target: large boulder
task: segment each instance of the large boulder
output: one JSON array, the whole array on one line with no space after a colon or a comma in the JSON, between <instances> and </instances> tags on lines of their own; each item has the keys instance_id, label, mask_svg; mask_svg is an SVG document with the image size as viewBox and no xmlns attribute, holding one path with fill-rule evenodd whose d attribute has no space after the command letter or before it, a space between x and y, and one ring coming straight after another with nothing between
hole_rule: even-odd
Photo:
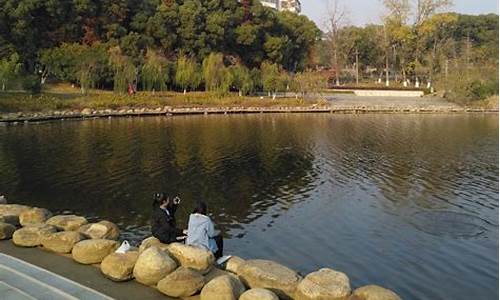
<instances>
[{"instance_id":1,"label":"large boulder","mask_svg":"<svg viewBox=\"0 0 500 300\"><path fill-rule=\"evenodd\" d=\"M145 285L155 285L163 278L172 272L177 268L176 262L164 251L154 246L152 246L140 254L138 259L134 267L133 273L136 280L141 283Z\"/></svg>"},{"instance_id":2,"label":"large boulder","mask_svg":"<svg viewBox=\"0 0 500 300\"><path fill-rule=\"evenodd\" d=\"M12 238L13 233L16 231L16 227L11 224L0 222L0 240L4 240Z\"/></svg>"},{"instance_id":3,"label":"large boulder","mask_svg":"<svg viewBox=\"0 0 500 300\"><path fill-rule=\"evenodd\" d=\"M64 231L62 232L58 232L46 235L41 238L41 245L46 249L58 253L70 253L76 243L80 242L84 238L80 233L73 231Z\"/></svg>"},{"instance_id":4,"label":"large boulder","mask_svg":"<svg viewBox=\"0 0 500 300\"><path fill-rule=\"evenodd\" d=\"M39 208L35 207L28 210L23 211L19 216L19 221L22 226L26 226L36 224L42 224L46 222L46 220L52 216L52 213L48 210L44 208Z\"/></svg>"},{"instance_id":5,"label":"large boulder","mask_svg":"<svg viewBox=\"0 0 500 300\"><path fill-rule=\"evenodd\" d=\"M44 224L39 224L37 225L33 225L21 228L17 230L13 233L12 238L13 243L17 246L28 247L35 247L41 245L41 239L45 236L56 232L57 230L55 226Z\"/></svg>"},{"instance_id":6,"label":"large boulder","mask_svg":"<svg viewBox=\"0 0 500 300\"><path fill-rule=\"evenodd\" d=\"M325 300L346 299L351 293L350 281L346 274L332 270L333 269L324 268L309 274L298 284L295 296L295 300Z\"/></svg>"},{"instance_id":7,"label":"large boulder","mask_svg":"<svg viewBox=\"0 0 500 300\"><path fill-rule=\"evenodd\" d=\"M213 253L207 250L200 248L179 243L173 243L169 245L168 250L171 255L178 261L180 265L192 268L205 274L211 269L214 263L215 259Z\"/></svg>"},{"instance_id":8,"label":"large boulder","mask_svg":"<svg viewBox=\"0 0 500 300\"><path fill-rule=\"evenodd\" d=\"M279 300L278 296L269 290L260 288L255 288L246 291L240 296L239 300Z\"/></svg>"},{"instance_id":9,"label":"large boulder","mask_svg":"<svg viewBox=\"0 0 500 300\"><path fill-rule=\"evenodd\" d=\"M133 270L139 255L139 251L129 251L125 253L112 253L105 257L101 264L100 268L102 273L108 278L114 281L125 281L133 279Z\"/></svg>"},{"instance_id":10,"label":"large boulder","mask_svg":"<svg viewBox=\"0 0 500 300\"><path fill-rule=\"evenodd\" d=\"M402 300L397 294L390 290L376 285L368 285L356 289L353 293L349 300Z\"/></svg>"},{"instance_id":11,"label":"large boulder","mask_svg":"<svg viewBox=\"0 0 500 300\"><path fill-rule=\"evenodd\" d=\"M19 216L13 215L3 215L5 216L0 216L0 222L7 223L17 227L17 226L21 225L19 223Z\"/></svg>"},{"instance_id":12,"label":"large boulder","mask_svg":"<svg viewBox=\"0 0 500 300\"><path fill-rule=\"evenodd\" d=\"M237 256L233 256L226 262L225 266L225 270L235 274L237 274L237 270L239 266L245 262L245 260Z\"/></svg>"},{"instance_id":13,"label":"large boulder","mask_svg":"<svg viewBox=\"0 0 500 300\"><path fill-rule=\"evenodd\" d=\"M203 288L201 292L201 300L238 300L240 296L245 290L244 285L234 276L227 275L223 275L215 278L207 283Z\"/></svg>"},{"instance_id":14,"label":"large boulder","mask_svg":"<svg viewBox=\"0 0 500 300\"><path fill-rule=\"evenodd\" d=\"M258 260L248 260L239 266L237 270L239 276L246 285L251 288L264 288L269 289L279 296L282 299L289 299L293 298L296 289L301 277L294 271L284 266L272 261L256 259Z\"/></svg>"},{"instance_id":15,"label":"large boulder","mask_svg":"<svg viewBox=\"0 0 500 300\"><path fill-rule=\"evenodd\" d=\"M147 249L152 246L155 246L160 249L164 251L167 251L169 245L167 244L161 243L160 240L152 236L147 238L142 241L139 247L139 253L141 253Z\"/></svg>"},{"instance_id":16,"label":"large boulder","mask_svg":"<svg viewBox=\"0 0 500 300\"><path fill-rule=\"evenodd\" d=\"M101 262L107 256L113 252L119 247L119 242L105 239L92 239L90 240L85 240L81 241L74 245L72 252L72 256L74 260L82 264L96 264Z\"/></svg>"},{"instance_id":17,"label":"large boulder","mask_svg":"<svg viewBox=\"0 0 500 300\"><path fill-rule=\"evenodd\" d=\"M18 216L23 212L32 208L29 206L14 204L0 204L0 216L9 216L13 215L14 216Z\"/></svg>"},{"instance_id":18,"label":"large boulder","mask_svg":"<svg viewBox=\"0 0 500 300\"><path fill-rule=\"evenodd\" d=\"M88 221L84 217L73 215L58 215L47 219L46 224L52 225L59 229L59 230L68 231L76 231L82 226L88 223Z\"/></svg>"},{"instance_id":19,"label":"large boulder","mask_svg":"<svg viewBox=\"0 0 500 300\"><path fill-rule=\"evenodd\" d=\"M86 237L92 239L103 239L118 240L120 233L120 231L117 225L111 222L104 220L96 223L86 224L80 227L78 231Z\"/></svg>"},{"instance_id":20,"label":"large boulder","mask_svg":"<svg viewBox=\"0 0 500 300\"><path fill-rule=\"evenodd\" d=\"M177 298L182 297L187 297L191 296L195 294L201 290L205 283L204 277L201 273L190 268L180 267L173 272L169 274L158 282L157 287L159 291L168 296Z\"/></svg>"}]
</instances>

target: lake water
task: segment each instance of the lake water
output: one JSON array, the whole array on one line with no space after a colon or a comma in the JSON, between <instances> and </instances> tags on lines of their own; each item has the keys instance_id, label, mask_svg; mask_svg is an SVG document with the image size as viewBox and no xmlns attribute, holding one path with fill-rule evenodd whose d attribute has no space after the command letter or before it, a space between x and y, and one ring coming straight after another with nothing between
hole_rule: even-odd
<instances>
[{"instance_id":1,"label":"lake water","mask_svg":"<svg viewBox=\"0 0 500 300\"><path fill-rule=\"evenodd\" d=\"M226 252L249 258L263 258L275 260L306 274L321 267L328 267L348 273L353 287L374 283L391 288L406 299L498 299L498 114L414 115L311 115L255 115L162 117L64 121L30 125L0 126L0 193L6 194L10 201L49 208L56 213L77 213L96 219L106 219L116 222L123 231L122 237L137 242L149 235L149 218L153 193L159 191L180 195L184 202L178 212L178 224L186 224L187 212L192 210L197 200L205 200L214 219L226 235Z\"/></svg>"}]
</instances>

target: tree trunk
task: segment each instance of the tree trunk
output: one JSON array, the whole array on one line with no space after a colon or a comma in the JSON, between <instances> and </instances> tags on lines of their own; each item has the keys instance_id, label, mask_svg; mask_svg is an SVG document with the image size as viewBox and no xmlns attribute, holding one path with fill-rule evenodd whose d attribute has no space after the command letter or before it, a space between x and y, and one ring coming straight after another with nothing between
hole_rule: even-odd
<instances>
[{"instance_id":1,"label":"tree trunk","mask_svg":"<svg viewBox=\"0 0 500 300\"><path fill-rule=\"evenodd\" d=\"M356 50L356 85L359 85L359 55L357 47Z\"/></svg>"},{"instance_id":2,"label":"tree trunk","mask_svg":"<svg viewBox=\"0 0 500 300\"><path fill-rule=\"evenodd\" d=\"M386 81L385 86L388 87L389 85L389 64L388 55L386 55L386 66L385 70L386 76Z\"/></svg>"},{"instance_id":3,"label":"tree trunk","mask_svg":"<svg viewBox=\"0 0 500 300\"><path fill-rule=\"evenodd\" d=\"M406 77L405 62L404 58L402 58L401 61L401 67L403 79L403 82L406 82L407 78Z\"/></svg>"},{"instance_id":4,"label":"tree trunk","mask_svg":"<svg viewBox=\"0 0 500 300\"><path fill-rule=\"evenodd\" d=\"M337 54L337 50L335 47L334 54L334 58L335 70L336 82L336 86L338 86L340 85L339 78L339 70Z\"/></svg>"}]
</instances>

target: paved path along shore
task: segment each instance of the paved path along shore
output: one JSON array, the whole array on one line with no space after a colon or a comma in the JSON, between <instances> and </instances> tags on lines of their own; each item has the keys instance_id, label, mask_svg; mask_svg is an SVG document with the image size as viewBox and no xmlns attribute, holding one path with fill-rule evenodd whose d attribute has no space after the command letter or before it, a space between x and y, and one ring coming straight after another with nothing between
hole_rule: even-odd
<instances>
[{"instance_id":1,"label":"paved path along shore","mask_svg":"<svg viewBox=\"0 0 500 300\"><path fill-rule=\"evenodd\" d=\"M459 105L445 100L445 99L437 97L399 97L395 96L391 97L371 96L357 96L348 94L338 95L327 96L326 99L329 100L330 105L335 108L340 107L356 107L379 108L410 108L433 109L462 109Z\"/></svg>"},{"instance_id":2,"label":"paved path along shore","mask_svg":"<svg viewBox=\"0 0 500 300\"><path fill-rule=\"evenodd\" d=\"M100 269L94 266L77 264L70 258L39 249L25 248L16 247L10 240L0 241L0 268L0 289L0 299L71 299L63 294L69 293L79 299L116 299L133 300L138 299L145 300L170 299L156 290L133 281L118 283L105 279L101 274ZM5 268L15 269L20 274L15 274ZM15 258L11 261L4 254ZM32 280L42 281L34 284ZM42 297L42 291L47 294ZM31 268L29 264L36 266Z\"/></svg>"}]
</instances>

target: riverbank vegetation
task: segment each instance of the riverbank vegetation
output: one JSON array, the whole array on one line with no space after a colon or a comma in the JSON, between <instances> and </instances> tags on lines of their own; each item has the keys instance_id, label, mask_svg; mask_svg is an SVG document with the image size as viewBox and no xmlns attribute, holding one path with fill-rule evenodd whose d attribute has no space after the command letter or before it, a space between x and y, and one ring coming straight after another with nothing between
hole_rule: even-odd
<instances>
[{"instance_id":1,"label":"riverbank vegetation","mask_svg":"<svg viewBox=\"0 0 500 300\"><path fill-rule=\"evenodd\" d=\"M331 0L327 28L323 32L307 17L288 12L279 12L264 6L257 0L238 1L226 0L201 1L197 0L97 1L73 2L61 1L20 0L22 1L0 1L0 109L14 109L16 101L26 101L18 105L19 109L43 105L71 107L76 102L127 106L132 103L174 102L187 105L193 102L206 104L218 101L220 105L231 102L265 105L274 101L287 105L286 99L277 100L277 96L284 93L291 97L290 103L295 105L298 97L309 101L328 87L423 88L465 105L478 105L498 94L498 15L473 16L442 12L452 3L448 0L423 0L414 5L409 0L383 0L387 12L379 24L356 27L349 24L338 0ZM66 96L51 94L50 87L59 82L74 86ZM19 95L20 90L34 95L42 92L42 96ZM259 102L261 96L273 99ZM140 90L134 98L126 96Z\"/></svg>"},{"instance_id":2,"label":"riverbank vegetation","mask_svg":"<svg viewBox=\"0 0 500 300\"><path fill-rule=\"evenodd\" d=\"M187 93L166 91L162 92L139 92L131 97L125 94L112 93L112 91L90 90L85 94L81 94L79 90L68 85L60 85L54 86L50 85L43 93L37 95L21 92L5 92L0 94L0 112L10 113L15 112L36 112L70 110L76 110L80 111L87 108L95 110L102 109L135 109L140 108L155 109L167 106L177 108L216 107L295 107L326 105L327 101L314 98L300 98L291 93L283 94L275 99L271 97L258 97L240 96L236 93L228 94L222 97L217 92L193 92Z\"/></svg>"}]
</instances>

